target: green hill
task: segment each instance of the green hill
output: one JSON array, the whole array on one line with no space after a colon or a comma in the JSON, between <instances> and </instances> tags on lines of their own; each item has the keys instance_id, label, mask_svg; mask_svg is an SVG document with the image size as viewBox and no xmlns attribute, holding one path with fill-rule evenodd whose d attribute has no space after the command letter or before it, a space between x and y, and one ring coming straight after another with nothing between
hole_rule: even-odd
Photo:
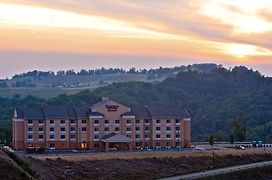
<instances>
[{"instance_id":1,"label":"green hill","mask_svg":"<svg viewBox=\"0 0 272 180\"><path fill-rule=\"evenodd\" d=\"M6 127L10 127L12 109L16 106L26 106L46 104L87 105L97 102L101 96L108 96L115 100L128 106L157 104L182 106L188 110L192 119L192 135L194 141L206 140L209 135L216 134L217 123L219 120L219 133L222 140L228 140L231 133L235 133L231 125L233 118L240 122L236 124L246 127L246 140L263 140L264 134L269 132L268 126L263 126L272 120L272 78L263 76L259 73L244 67L235 67L230 71L219 67L208 73L203 73L191 71L185 72L180 72L176 77L168 78L161 82L150 83L140 82L136 82L114 83L108 86L97 88L91 92L87 90L73 95L63 95L46 100L30 97L23 99L0 99L2 106L2 113L0 117L2 124L5 122Z\"/></svg>"}]
</instances>

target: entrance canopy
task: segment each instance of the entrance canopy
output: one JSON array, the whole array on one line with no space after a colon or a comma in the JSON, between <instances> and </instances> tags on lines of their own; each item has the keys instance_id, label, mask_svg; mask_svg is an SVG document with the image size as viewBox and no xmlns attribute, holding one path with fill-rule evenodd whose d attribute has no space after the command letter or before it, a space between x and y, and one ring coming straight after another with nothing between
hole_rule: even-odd
<instances>
[{"instance_id":1,"label":"entrance canopy","mask_svg":"<svg viewBox=\"0 0 272 180\"><path fill-rule=\"evenodd\" d=\"M132 139L120 134L112 133L107 135L106 135L103 137L101 139L102 142L117 143L128 143L132 142Z\"/></svg>"}]
</instances>

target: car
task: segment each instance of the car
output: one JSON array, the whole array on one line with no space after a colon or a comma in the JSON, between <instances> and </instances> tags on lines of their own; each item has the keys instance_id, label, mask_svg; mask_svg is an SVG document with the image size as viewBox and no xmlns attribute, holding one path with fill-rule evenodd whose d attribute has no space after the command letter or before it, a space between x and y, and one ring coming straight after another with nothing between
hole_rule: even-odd
<instances>
[{"instance_id":1,"label":"car","mask_svg":"<svg viewBox=\"0 0 272 180\"><path fill-rule=\"evenodd\" d=\"M196 147L195 148L195 149L201 151L205 151L205 149L204 148Z\"/></svg>"},{"instance_id":2,"label":"car","mask_svg":"<svg viewBox=\"0 0 272 180\"><path fill-rule=\"evenodd\" d=\"M237 146L236 149L242 150L246 150L245 147L241 146Z\"/></svg>"}]
</instances>

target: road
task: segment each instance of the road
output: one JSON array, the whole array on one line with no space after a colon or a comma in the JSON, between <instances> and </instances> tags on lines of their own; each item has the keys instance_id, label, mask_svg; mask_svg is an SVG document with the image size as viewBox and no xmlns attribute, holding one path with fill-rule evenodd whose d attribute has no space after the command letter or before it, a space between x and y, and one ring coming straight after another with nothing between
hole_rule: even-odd
<instances>
[{"instance_id":1,"label":"road","mask_svg":"<svg viewBox=\"0 0 272 180\"><path fill-rule=\"evenodd\" d=\"M173 180L190 179L194 179L201 178L205 177L210 176L221 174L223 174L240 171L243 170L250 169L254 168L259 167L269 166L272 165L272 161L265 161L267 162L262 162L249 164L236 166L229 167L217 169L204 171L200 172L193 173L179 176L177 176L166 178L160 179L163 180Z\"/></svg>"}]
</instances>

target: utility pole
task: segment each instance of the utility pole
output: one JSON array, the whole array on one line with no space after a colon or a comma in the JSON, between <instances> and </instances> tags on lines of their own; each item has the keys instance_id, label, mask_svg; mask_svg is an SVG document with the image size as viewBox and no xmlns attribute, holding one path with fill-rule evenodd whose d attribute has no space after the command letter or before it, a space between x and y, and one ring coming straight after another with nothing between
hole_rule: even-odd
<instances>
[{"instance_id":1,"label":"utility pole","mask_svg":"<svg viewBox=\"0 0 272 180\"><path fill-rule=\"evenodd\" d=\"M265 152L266 140L266 124L264 124L264 143L263 141L264 145L264 150Z\"/></svg>"},{"instance_id":2,"label":"utility pole","mask_svg":"<svg viewBox=\"0 0 272 180\"><path fill-rule=\"evenodd\" d=\"M217 120L217 138L216 136L217 145L218 147L219 139L219 120Z\"/></svg>"},{"instance_id":3,"label":"utility pole","mask_svg":"<svg viewBox=\"0 0 272 180\"><path fill-rule=\"evenodd\" d=\"M269 139L270 143L269 141L270 144L270 148L271 146L271 120L269 123Z\"/></svg>"}]
</instances>

